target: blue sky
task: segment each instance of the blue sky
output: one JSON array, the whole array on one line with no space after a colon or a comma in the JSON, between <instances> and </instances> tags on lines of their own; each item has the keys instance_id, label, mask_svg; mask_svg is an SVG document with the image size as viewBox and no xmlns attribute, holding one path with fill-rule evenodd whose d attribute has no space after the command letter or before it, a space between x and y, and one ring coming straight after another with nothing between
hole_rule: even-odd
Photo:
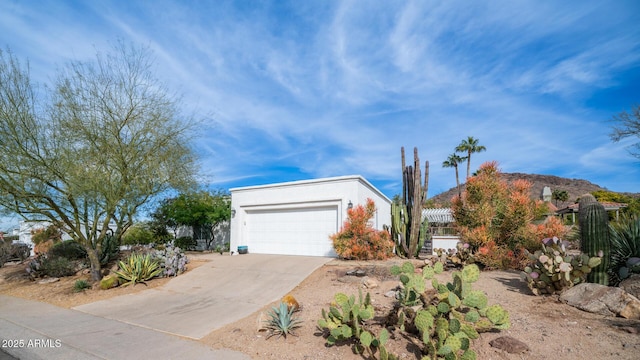
<instances>
[{"instance_id":1,"label":"blue sky","mask_svg":"<svg viewBox=\"0 0 640 360\"><path fill-rule=\"evenodd\" d=\"M194 112L205 121L193 146L201 157L202 181L217 189L323 177L361 174L391 198L401 190L400 147L404 146L410 155L416 145L422 161L430 160L430 196L455 186L454 170L440 165L466 136L475 136L488 151L472 156L472 169L489 160L498 160L502 171L545 174L588 180L614 191L640 192L640 162L624 149L632 142L612 143L609 138L611 116L640 103L640 2L634 1L319 1L24 1L0 1L0 46L30 63L33 79L46 84L68 60L91 60L97 51L107 51L118 39L150 47L156 59L157 75L171 90L182 94L185 112Z\"/></svg>"}]
</instances>

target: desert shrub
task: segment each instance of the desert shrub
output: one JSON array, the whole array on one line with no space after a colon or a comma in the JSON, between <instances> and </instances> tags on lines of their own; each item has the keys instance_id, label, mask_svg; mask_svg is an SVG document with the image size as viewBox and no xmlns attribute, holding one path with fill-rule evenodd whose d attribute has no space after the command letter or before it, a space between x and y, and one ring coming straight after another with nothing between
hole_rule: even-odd
<instances>
[{"instance_id":1,"label":"desert shrub","mask_svg":"<svg viewBox=\"0 0 640 360\"><path fill-rule=\"evenodd\" d=\"M62 237L62 233L58 226L54 225L47 226L49 227L39 229L35 229L31 231L31 238L32 242L36 245L50 240L51 242L56 243L61 241Z\"/></svg>"},{"instance_id":2,"label":"desert shrub","mask_svg":"<svg viewBox=\"0 0 640 360\"><path fill-rule=\"evenodd\" d=\"M51 248L56 244L53 240L47 240L34 245L34 253L37 255L43 255L49 252Z\"/></svg>"},{"instance_id":3,"label":"desert shrub","mask_svg":"<svg viewBox=\"0 0 640 360\"><path fill-rule=\"evenodd\" d=\"M77 271L79 263L63 257L57 256L45 256L42 260L40 270L42 274L51 277L61 277L74 275Z\"/></svg>"},{"instance_id":4,"label":"desert shrub","mask_svg":"<svg viewBox=\"0 0 640 360\"><path fill-rule=\"evenodd\" d=\"M66 240L53 245L53 246L48 252L50 256L59 257L63 257L69 260L78 260L87 258L87 253L85 249L79 243L74 240Z\"/></svg>"},{"instance_id":5,"label":"desert shrub","mask_svg":"<svg viewBox=\"0 0 640 360\"><path fill-rule=\"evenodd\" d=\"M10 254L11 248L10 244L4 241L0 240L0 267L3 267L6 262L10 259Z\"/></svg>"},{"instance_id":6,"label":"desert shrub","mask_svg":"<svg viewBox=\"0 0 640 360\"><path fill-rule=\"evenodd\" d=\"M375 204L372 199L367 199L366 207L359 205L347 211L348 217L340 231L330 237L333 242L334 248L340 258L358 260L386 259L392 256L394 245L390 238L390 234L386 231L380 231L375 229L369 225L369 220L374 217L376 209Z\"/></svg>"},{"instance_id":7,"label":"desert shrub","mask_svg":"<svg viewBox=\"0 0 640 360\"><path fill-rule=\"evenodd\" d=\"M188 258L180 248L168 244L161 249L155 250L152 256L158 263L162 270L159 276L176 276L184 272L187 268Z\"/></svg>"},{"instance_id":8,"label":"desert shrub","mask_svg":"<svg viewBox=\"0 0 640 360\"><path fill-rule=\"evenodd\" d=\"M471 177L467 182L465 192L460 196L455 197L452 202L452 209L456 225L463 242L468 243L473 253L481 253L477 259L480 263L492 268L509 268L513 266L520 266L524 258L525 250L534 251L541 248L539 233L551 233L560 228L555 220L549 220L538 226L533 224L534 220L538 218L546 206L542 201L535 201L530 198L531 183L524 180L517 180L510 184L502 179L496 162L488 162L481 165L476 176ZM563 234L552 234L555 236Z\"/></svg>"},{"instance_id":9,"label":"desert shrub","mask_svg":"<svg viewBox=\"0 0 640 360\"><path fill-rule=\"evenodd\" d=\"M79 279L81 280L77 280L74 284L73 291L76 292L81 292L91 287L87 281L85 280Z\"/></svg>"},{"instance_id":10,"label":"desert shrub","mask_svg":"<svg viewBox=\"0 0 640 360\"><path fill-rule=\"evenodd\" d=\"M633 273L640 273L640 217L632 217L624 216L616 223L610 223L610 238L611 244L610 263L608 271L611 285L617 285L623 280L628 277Z\"/></svg>"},{"instance_id":11,"label":"desert shrub","mask_svg":"<svg viewBox=\"0 0 640 360\"><path fill-rule=\"evenodd\" d=\"M8 240L6 236L4 240L0 239L0 267L3 267L6 262L12 260L19 259L17 260L23 261L30 256L30 251L31 249L29 245L21 243L12 243L12 240Z\"/></svg>"},{"instance_id":12,"label":"desert shrub","mask_svg":"<svg viewBox=\"0 0 640 360\"><path fill-rule=\"evenodd\" d=\"M22 243L12 243L10 246L9 258L12 259L20 259L18 260L23 261L26 259L30 256L31 247L29 245Z\"/></svg>"},{"instance_id":13,"label":"desert shrub","mask_svg":"<svg viewBox=\"0 0 640 360\"><path fill-rule=\"evenodd\" d=\"M185 251L191 250L195 250L197 246L197 242L193 237L189 236L183 236L185 237L180 237L174 240L174 245L179 248Z\"/></svg>"}]
</instances>

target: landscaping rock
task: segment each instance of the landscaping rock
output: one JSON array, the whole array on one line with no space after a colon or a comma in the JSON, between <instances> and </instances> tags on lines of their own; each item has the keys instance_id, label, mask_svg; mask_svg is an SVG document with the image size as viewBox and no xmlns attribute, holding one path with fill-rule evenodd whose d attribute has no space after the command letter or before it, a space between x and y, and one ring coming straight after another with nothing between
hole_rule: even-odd
<instances>
[{"instance_id":1,"label":"landscaping rock","mask_svg":"<svg viewBox=\"0 0 640 360\"><path fill-rule=\"evenodd\" d=\"M366 273L364 270L358 269L353 269L355 270L350 270L346 272L346 275L351 276L363 277L367 274Z\"/></svg>"},{"instance_id":2,"label":"landscaping rock","mask_svg":"<svg viewBox=\"0 0 640 360\"><path fill-rule=\"evenodd\" d=\"M377 282L373 279L369 277L365 277L362 282L365 288L369 289L373 289L378 287L379 286Z\"/></svg>"},{"instance_id":3,"label":"landscaping rock","mask_svg":"<svg viewBox=\"0 0 640 360\"><path fill-rule=\"evenodd\" d=\"M621 288L631 295L632 295L637 298L640 299L640 274L633 274L628 278L622 281L619 285L620 289Z\"/></svg>"},{"instance_id":4,"label":"landscaping rock","mask_svg":"<svg viewBox=\"0 0 640 360\"><path fill-rule=\"evenodd\" d=\"M527 344L521 341L509 336L503 336L495 339L489 342L490 345L495 348L500 349L507 352L512 354L516 354L523 353L530 350Z\"/></svg>"},{"instance_id":5,"label":"landscaping rock","mask_svg":"<svg viewBox=\"0 0 640 360\"><path fill-rule=\"evenodd\" d=\"M256 323L257 328L256 331L259 332L265 332L268 330L265 325L265 324L268 319L266 315L262 312L260 312L256 320L257 320Z\"/></svg>"},{"instance_id":6,"label":"landscaping rock","mask_svg":"<svg viewBox=\"0 0 640 360\"><path fill-rule=\"evenodd\" d=\"M53 278L46 278L38 281L37 283L40 284L47 284L51 283L58 282L60 279L56 277L51 277Z\"/></svg>"},{"instance_id":7,"label":"landscaping rock","mask_svg":"<svg viewBox=\"0 0 640 360\"><path fill-rule=\"evenodd\" d=\"M575 286L565 291L560 297L562 301L581 310L607 316L619 316L631 319L640 319L640 300L629 294L620 288L606 286L598 284L584 283Z\"/></svg>"},{"instance_id":8,"label":"landscaping rock","mask_svg":"<svg viewBox=\"0 0 640 360\"><path fill-rule=\"evenodd\" d=\"M389 291L384 294L385 297L392 298L396 298L397 292L398 291L392 290Z\"/></svg>"}]
</instances>

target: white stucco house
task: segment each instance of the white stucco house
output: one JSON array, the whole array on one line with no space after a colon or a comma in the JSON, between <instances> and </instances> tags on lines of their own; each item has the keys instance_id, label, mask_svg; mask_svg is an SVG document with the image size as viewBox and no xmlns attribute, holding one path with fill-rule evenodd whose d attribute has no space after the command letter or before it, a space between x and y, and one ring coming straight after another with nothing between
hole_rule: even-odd
<instances>
[{"instance_id":1,"label":"white stucco house","mask_svg":"<svg viewBox=\"0 0 640 360\"><path fill-rule=\"evenodd\" d=\"M235 252L238 246L247 246L250 253L276 254L335 257L336 254L329 236L337 232L347 217L347 209L351 206L364 205L369 197L376 203L377 213L371 221L374 228L382 230L384 225L391 226L391 200L360 175L345 176L235 188L230 189L231 195L232 216L230 227L230 249Z\"/></svg>"}]
</instances>

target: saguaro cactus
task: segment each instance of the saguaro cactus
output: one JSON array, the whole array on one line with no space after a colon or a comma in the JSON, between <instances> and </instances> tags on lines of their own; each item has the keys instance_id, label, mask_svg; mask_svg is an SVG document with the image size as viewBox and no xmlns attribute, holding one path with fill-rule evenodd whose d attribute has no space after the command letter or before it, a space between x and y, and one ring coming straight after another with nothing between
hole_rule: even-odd
<instances>
[{"instance_id":1,"label":"saguaro cactus","mask_svg":"<svg viewBox=\"0 0 640 360\"><path fill-rule=\"evenodd\" d=\"M426 240L428 227L422 222L422 207L427 196L429 163L425 161L425 173L424 186L421 185L421 178L420 164L417 148L414 148L414 166L405 166L405 159L404 146L401 150L403 181L403 191L401 202L392 204L392 236L396 244L396 248L399 255L409 258L415 257Z\"/></svg>"},{"instance_id":2,"label":"saguaro cactus","mask_svg":"<svg viewBox=\"0 0 640 360\"><path fill-rule=\"evenodd\" d=\"M608 223L608 216L603 205L599 203L589 194L582 197L579 203L579 220L581 240L581 251L591 257L597 256L602 257L601 263L588 274L587 281L604 285L608 285L609 281L607 271L608 271L610 254L610 245Z\"/></svg>"}]
</instances>

